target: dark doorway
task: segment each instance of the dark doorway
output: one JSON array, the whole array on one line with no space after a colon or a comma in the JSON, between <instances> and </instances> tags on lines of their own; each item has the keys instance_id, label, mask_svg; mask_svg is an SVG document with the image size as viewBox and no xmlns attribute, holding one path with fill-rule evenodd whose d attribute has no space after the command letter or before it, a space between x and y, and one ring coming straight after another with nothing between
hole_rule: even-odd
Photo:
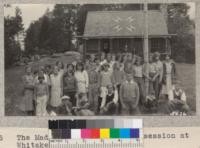
<instances>
[{"instance_id":1,"label":"dark doorway","mask_svg":"<svg viewBox=\"0 0 200 148\"><path fill-rule=\"evenodd\" d=\"M101 47L101 51L107 53L111 52L110 51L110 44L109 39L103 39L102 42Z\"/></svg>"}]
</instances>

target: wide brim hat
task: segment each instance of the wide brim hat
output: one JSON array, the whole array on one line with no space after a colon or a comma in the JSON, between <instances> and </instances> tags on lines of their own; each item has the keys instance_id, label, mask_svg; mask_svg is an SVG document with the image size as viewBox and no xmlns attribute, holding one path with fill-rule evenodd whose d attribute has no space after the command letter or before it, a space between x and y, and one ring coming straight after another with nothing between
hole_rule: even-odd
<instances>
[{"instance_id":1,"label":"wide brim hat","mask_svg":"<svg viewBox=\"0 0 200 148\"><path fill-rule=\"evenodd\" d=\"M64 95L66 96L62 96L61 99L62 100L69 100L70 98L71 97Z\"/></svg>"}]
</instances>

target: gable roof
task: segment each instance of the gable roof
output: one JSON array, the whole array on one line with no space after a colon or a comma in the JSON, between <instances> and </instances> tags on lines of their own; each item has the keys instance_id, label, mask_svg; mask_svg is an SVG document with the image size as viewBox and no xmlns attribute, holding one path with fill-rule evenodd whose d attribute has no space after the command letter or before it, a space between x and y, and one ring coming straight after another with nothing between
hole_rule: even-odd
<instances>
[{"instance_id":1,"label":"gable roof","mask_svg":"<svg viewBox=\"0 0 200 148\"><path fill-rule=\"evenodd\" d=\"M89 11L87 15L87 16L83 37L125 37L142 36L144 35L145 27L144 19L145 17L144 11ZM154 36L169 35L168 32L166 21L163 14L159 11L150 11L152 10L148 11L148 21L149 27L148 25L149 34Z\"/></svg>"}]
</instances>

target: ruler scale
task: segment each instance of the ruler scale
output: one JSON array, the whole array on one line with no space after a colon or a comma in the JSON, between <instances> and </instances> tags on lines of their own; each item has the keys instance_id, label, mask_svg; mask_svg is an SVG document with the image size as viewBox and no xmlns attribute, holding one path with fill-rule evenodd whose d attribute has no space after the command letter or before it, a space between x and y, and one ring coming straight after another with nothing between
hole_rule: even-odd
<instances>
[{"instance_id":1,"label":"ruler scale","mask_svg":"<svg viewBox=\"0 0 200 148\"><path fill-rule=\"evenodd\" d=\"M112 119L114 120L61 120L49 121L49 142L50 148L143 148L143 139L142 124L142 120L138 119L126 119L116 120Z\"/></svg>"}]
</instances>

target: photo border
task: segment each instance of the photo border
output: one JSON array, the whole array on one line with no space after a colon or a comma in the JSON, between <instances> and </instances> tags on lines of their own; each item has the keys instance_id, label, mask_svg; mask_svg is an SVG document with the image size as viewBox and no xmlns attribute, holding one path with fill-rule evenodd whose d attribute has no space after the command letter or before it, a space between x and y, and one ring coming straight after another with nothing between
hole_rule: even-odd
<instances>
[{"instance_id":1,"label":"photo border","mask_svg":"<svg viewBox=\"0 0 200 148\"><path fill-rule=\"evenodd\" d=\"M4 127L8 126L9 127L47 127L49 119L87 119L110 119L127 118L131 119L140 118L144 120L144 127L162 127L171 126L175 127L182 126L200 126L200 90L199 92L200 86L200 74L199 76L200 70L200 1L196 0L175 0L177 1L169 0L34 0L34 2L31 0L5 0L0 2L0 107L0 126ZM5 85L4 78L4 12L3 14L4 8L4 4L62 4L101 4L134 3L145 3L143 2L152 3L176 3L195 2L196 6L195 23L195 48L196 62L195 60L196 68L196 107L196 115L192 116L150 116L152 115L146 116L89 116L63 116L46 117L14 116L4 116L5 99L4 94L4 89Z\"/></svg>"}]
</instances>

